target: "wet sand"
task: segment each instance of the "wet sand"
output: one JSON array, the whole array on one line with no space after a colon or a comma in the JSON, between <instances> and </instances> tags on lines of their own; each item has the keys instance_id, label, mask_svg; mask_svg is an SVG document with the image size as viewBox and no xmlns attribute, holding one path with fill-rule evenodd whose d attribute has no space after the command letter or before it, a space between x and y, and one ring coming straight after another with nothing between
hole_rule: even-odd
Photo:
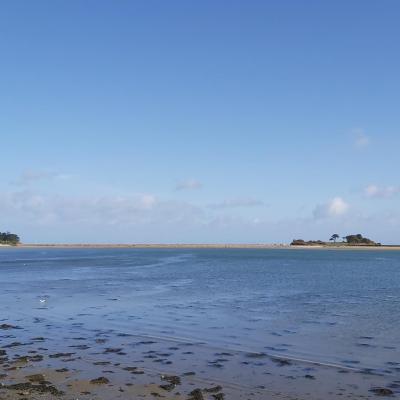
<instances>
[{"instance_id":1,"label":"wet sand","mask_svg":"<svg viewBox=\"0 0 400 400\"><path fill-rule=\"evenodd\" d=\"M378 396L396 396L400 389L400 363L392 363L386 373L357 368L315 363L284 357L270 353L245 352L213 347L203 343L134 335L112 330L89 330L82 337L82 325L71 322L69 333L44 320L37 320L34 333L24 328L23 321L10 321L0 320L0 399L16 399L130 399L134 398L149 399L161 398L168 399L212 400L235 399L329 399L343 398L366 399Z\"/></svg>"}]
</instances>

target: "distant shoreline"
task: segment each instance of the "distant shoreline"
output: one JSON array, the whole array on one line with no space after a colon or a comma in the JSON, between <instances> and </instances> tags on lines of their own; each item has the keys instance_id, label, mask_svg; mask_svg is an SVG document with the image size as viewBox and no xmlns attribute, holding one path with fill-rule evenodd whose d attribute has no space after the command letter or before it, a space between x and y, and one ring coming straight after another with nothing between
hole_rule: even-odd
<instances>
[{"instance_id":1,"label":"distant shoreline","mask_svg":"<svg viewBox=\"0 0 400 400\"><path fill-rule=\"evenodd\" d=\"M63 244L55 243L31 244L27 243L14 246L4 246L2 247L33 248L94 248L108 248L112 249L123 248L134 248L143 249L147 248L154 249L289 249L293 250L297 249L306 250L400 250L400 245L363 246L349 245L351 246L335 245L294 246L287 244L172 244L139 244L93 244L89 243Z\"/></svg>"},{"instance_id":2,"label":"distant shoreline","mask_svg":"<svg viewBox=\"0 0 400 400\"><path fill-rule=\"evenodd\" d=\"M67 248L152 248L156 249L171 248L202 248L209 249L216 248L220 249L227 248L236 248L240 249L245 248L289 248L293 246L285 244L198 244L194 243L182 244L175 243L165 244L160 244L156 243L148 244L139 243L131 244L107 244L78 243L74 244L20 244L16 247L29 248L40 248L44 247Z\"/></svg>"}]
</instances>

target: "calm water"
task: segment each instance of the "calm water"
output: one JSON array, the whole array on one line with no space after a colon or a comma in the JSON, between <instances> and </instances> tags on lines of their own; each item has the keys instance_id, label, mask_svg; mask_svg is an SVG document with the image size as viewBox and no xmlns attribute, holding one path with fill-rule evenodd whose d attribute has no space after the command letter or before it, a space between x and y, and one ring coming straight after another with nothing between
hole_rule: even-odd
<instances>
[{"instance_id":1,"label":"calm water","mask_svg":"<svg viewBox=\"0 0 400 400\"><path fill-rule=\"evenodd\" d=\"M337 251L206 249L191 250L159 249L0 249L0 320L22 320L26 326L39 318L66 330L72 325L82 331L99 328L117 329L123 332L167 338L181 338L201 342L221 348L279 354L327 363L383 370L390 364L400 360L400 251Z\"/></svg>"}]
</instances>

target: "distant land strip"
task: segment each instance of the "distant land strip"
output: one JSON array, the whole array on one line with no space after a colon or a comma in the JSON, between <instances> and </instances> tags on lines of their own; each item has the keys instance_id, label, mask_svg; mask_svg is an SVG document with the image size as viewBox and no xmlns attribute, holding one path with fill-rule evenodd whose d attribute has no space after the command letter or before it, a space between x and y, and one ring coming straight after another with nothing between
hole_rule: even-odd
<instances>
[{"instance_id":1,"label":"distant land strip","mask_svg":"<svg viewBox=\"0 0 400 400\"><path fill-rule=\"evenodd\" d=\"M71 244L53 243L26 243L15 246L19 248L111 248L137 248L142 249L146 248L159 249L222 249L226 248L239 249L302 249L319 250L323 249L330 250L400 250L400 245L389 245L373 246L332 244L309 246L292 246L288 244L256 244L198 244L178 244L173 243L169 244L143 244L139 243L133 244L104 244L82 243Z\"/></svg>"}]
</instances>

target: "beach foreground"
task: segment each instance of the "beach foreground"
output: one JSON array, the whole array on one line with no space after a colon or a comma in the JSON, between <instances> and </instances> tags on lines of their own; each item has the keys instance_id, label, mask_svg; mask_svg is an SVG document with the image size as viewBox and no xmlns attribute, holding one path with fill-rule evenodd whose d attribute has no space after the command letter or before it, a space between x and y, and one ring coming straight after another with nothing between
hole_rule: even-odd
<instances>
[{"instance_id":1,"label":"beach foreground","mask_svg":"<svg viewBox=\"0 0 400 400\"><path fill-rule=\"evenodd\" d=\"M372 398L378 395L392 395L396 393L391 389L400 387L400 381L389 382L387 378L368 370L304 361L265 353L245 352L215 348L199 343L139 336L100 329L87 336L75 336L73 327L69 336L57 337L57 327L38 321L38 325L46 336L33 337L23 327L2 322L0 374L1 380L0 395L2 399L46 399L50 398L75 399L130 399L135 398L152 399L156 398L201 400L206 399L331 399L341 396L347 398ZM76 334L83 335L79 329Z\"/></svg>"}]
</instances>

